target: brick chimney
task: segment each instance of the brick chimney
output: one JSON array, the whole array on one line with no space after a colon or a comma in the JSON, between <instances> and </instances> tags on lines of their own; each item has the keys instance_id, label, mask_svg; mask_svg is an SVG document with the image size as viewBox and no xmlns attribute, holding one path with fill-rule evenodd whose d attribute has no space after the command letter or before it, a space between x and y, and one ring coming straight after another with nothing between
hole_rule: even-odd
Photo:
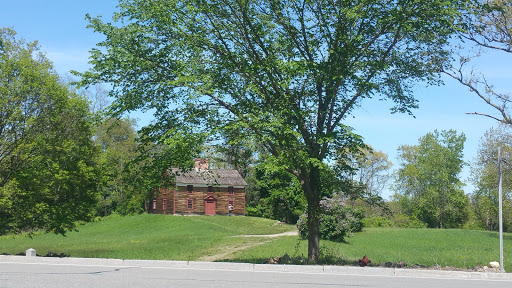
<instances>
[{"instance_id":1,"label":"brick chimney","mask_svg":"<svg viewBox=\"0 0 512 288\"><path fill-rule=\"evenodd\" d=\"M196 169L197 170L207 170L209 167L208 159L202 158L196 158L194 161L194 166Z\"/></svg>"}]
</instances>

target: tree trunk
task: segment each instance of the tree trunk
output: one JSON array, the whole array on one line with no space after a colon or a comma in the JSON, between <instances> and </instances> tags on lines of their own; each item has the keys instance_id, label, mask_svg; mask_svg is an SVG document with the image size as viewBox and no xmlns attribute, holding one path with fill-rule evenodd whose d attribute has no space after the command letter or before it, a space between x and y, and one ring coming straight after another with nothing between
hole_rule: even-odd
<instances>
[{"instance_id":1,"label":"tree trunk","mask_svg":"<svg viewBox=\"0 0 512 288\"><path fill-rule=\"evenodd\" d=\"M308 259L310 263L317 263L319 259L319 241L320 235L319 224L319 201L314 201L312 204L308 199Z\"/></svg>"},{"instance_id":2,"label":"tree trunk","mask_svg":"<svg viewBox=\"0 0 512 288\"><path fill-rule=\"evenodd\" d=\"M440 212L440 229L443 229L443 208L441 203Z\"/></svg>"},{"instance_id":3,"label":"tree trunk","mask_svg":"<svg viewBox=\"0 0 512 288\"><path fill-rule=\"evenodd\" d=\"M320 221L319 217L320 209L320 170L313 166L308 169L302 169L299 179L308 203L307 213L308 212L308 261L313 264L318 262L319 258L319 246L320 232L319 227Z\"/></svg>"}]
</instances>

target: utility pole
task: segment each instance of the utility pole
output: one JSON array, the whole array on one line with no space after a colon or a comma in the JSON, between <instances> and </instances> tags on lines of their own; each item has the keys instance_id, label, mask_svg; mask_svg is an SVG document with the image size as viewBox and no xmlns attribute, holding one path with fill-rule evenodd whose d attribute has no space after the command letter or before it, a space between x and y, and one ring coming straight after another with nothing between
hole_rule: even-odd
<instances>
[{"instance_id":1,"label":"utility pole","mask_svg":"<svg viewBox=\"0 0 512 288\"><path fill-rule=\"evenodd\" d=\"M498 154L499 182L499 221L500 253L500 272L504 274L503 259L503 229L502 208L502 174L501 153L501 149L502 148L498 147Z\"/></svg>"}]
</instances>

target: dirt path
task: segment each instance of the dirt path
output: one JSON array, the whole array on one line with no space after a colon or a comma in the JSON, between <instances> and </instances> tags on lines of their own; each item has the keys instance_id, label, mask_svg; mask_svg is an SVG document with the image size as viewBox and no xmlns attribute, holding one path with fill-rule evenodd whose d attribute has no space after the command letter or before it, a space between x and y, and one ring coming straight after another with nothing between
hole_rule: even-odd
<instances>
[{"instance_id":1,"label":"dirt path","mask_svg":"<svg viewBox=\"0 0 512 288\"><path fill-rule=\"evenodd\" d=\"M256 237L273 238L283 236L296 236L298 235L298 231L290 231L288 232L281 233L277 234L261 235L243 235L233 236L236 237Z\"/></svg>"},{"instance_id":2,"label":"dirt path","mask_svg":"<svg viewBox=\"0 0 512 288\"><path fill-rule=\"evenodd\" d=\"M224 247L219 247L214 250L220 251L218 250L225 251L223 252L212 255L207 255L199 258L198 261L212 262L227 259L234 255L236 252L255 247L268 243L273 241L275 239L267 239L267 240L256 242L242 243L238 243L234 245L228 245ZM238 235L232 237L251 238L275 238L283 236L294 236L298 235L298 231L291 231L277 234L261 235Z\"/></svg>"},{"instance_id":3,"label":"dirt path","mask_svg":"<svg viewBox=\"0 0 512 288\"><path fill-rule=\"evenodd\" d=\"M221 249L225 248L224 252L212 255L210 255L204 256L199 258L198 261L202 261L211 262L227 259L234 255L236 252L247 249L265 244L274 240L266 240L261 242L243 243L217 248Z\"/></svg>"}]
</instances>

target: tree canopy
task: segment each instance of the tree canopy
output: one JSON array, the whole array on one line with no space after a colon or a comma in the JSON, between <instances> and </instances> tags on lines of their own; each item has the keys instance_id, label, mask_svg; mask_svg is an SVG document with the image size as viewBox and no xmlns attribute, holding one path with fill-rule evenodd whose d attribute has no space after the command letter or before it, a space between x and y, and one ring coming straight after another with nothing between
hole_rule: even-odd
<instances>
[{"instance_id":1,"label":"tree canopy","mask_svg":"<svg viewBox=\"0 0 512 288\"><path fill-rule=\"evenodd\" d=\"M467 1L389 1L267 0L263 1L241 0L152 0L121 0L112 23L88 16L89 27L107 37L91 53L92 70L81 74L83 86L106 81L114 86L109 95L115 98L111 113L117 114L136 109L155 109L156 123L151 127L153 135L169 138L183 130L188 135L205 134L212 140L222 131L236 131L237 135L253 139L274 157L286 170L297 178L308 201L309 244L308 253L310 260L317 261L319 249L318 215L322 177L322 170L330 169L327 163L343 153L338 152L358 149L363 143L344 122L354 108L362 105L365 98L378 97L396 103L391 112L411 112L418 104L412 93L415 83L440 84L439 75L449 60L451 51L447 44L458 28L456 24Z\"/></svg>"},{"instance_id":2,"label":"tree canopy","mask_svg":"<svg viewBox=\"0 0 512 288\"><path fill-rule=\"evenodd\" d=\"M133 182L137 177L134 167L133 162L139 156L137 138L134 126L135 124L134 120L128 119L117 119L109 118L98 124L95 130L94 141L101 151L98 164L102 182L100 188L102 207L98 211L100 215L105 216L116 210L123 215L134 211L127 208L130 199L136 194ZM140 211L143 207L143 204L138 202Z\"/></svg>"},{"instance_id":3,"label":"tree canopy","mask_svg":"<svg viewBox=\"0 0 512 288\"><path fill-rule=\"evenodd\" d=\"M71 91L61 83L51 64L38 49L37 43L27 43L22 39L17 39L14 30L1 28L0 33L0 217L0 235L11 232L29 231L42 228L46 230L64 234L66 230L73 229L78 221L85 221L91 219L96 201L96 192L97 178L95 169L96 149L92 142L92 132L88 104L83 98Z\"/></svg>"},{"instance_id":4,"label":"tree canopy","mask_svg":"<svg viewBox=\"0 0 512 288\"><path fill-rule=\"evenodd\" d=\"M498 191L498 148L500 146L503 160L502 174L503 192L503 224L505 231L509 231L512 227L512 169L510 161L512 154L512 131L508 125L501 125L500 127L489 129L482 138L478 150L478 155L471 168L475 190L471 195L471 199L474 206L477 227L492 230L498 230L499 217L498 204L499 200Z\"/></svg>"},{"instance_id":5,"label":"tree canopy","mask_svg":"<svg viewBox=\"0 0 512 288\"><path fill-rule=\"evenodd\" d=\"M463 184L458 177L464 164L463 157L463 150L465 139L464 134L458 134L453 130L429 133L419 139L418 145L405 145L398 148L402 162L396 177L396 190L399 194L397 196L407 214L422 221L432 228L446 228L461 227L467 219L467 208L469 200L462 190Z\"/></svg>"}]
</instances>

